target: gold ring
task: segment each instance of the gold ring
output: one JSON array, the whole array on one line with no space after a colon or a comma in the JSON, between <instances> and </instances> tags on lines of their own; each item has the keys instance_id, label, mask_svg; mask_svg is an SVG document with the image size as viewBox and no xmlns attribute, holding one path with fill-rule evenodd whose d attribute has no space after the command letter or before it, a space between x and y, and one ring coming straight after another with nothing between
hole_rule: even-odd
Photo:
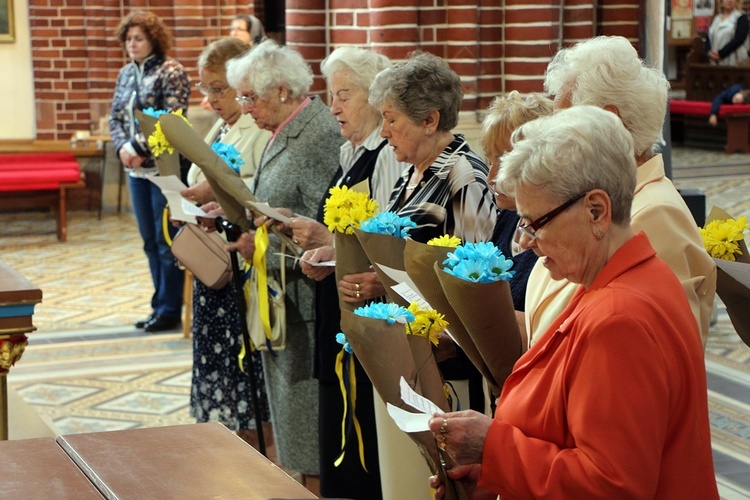
<instances>
[{"instance_id":1,"label":"gold ring","mask_svg":"<svg viewBox=\"0 0 750 500\"><path fill-rule=\"evenodd\" d=\"M355 296L358 300L361 296L361 295L359 291L356 291Z\"/></svg>"},{"instance_id":2,"label":"gold ring","mask_svg":"<svg viewBox=\"0 0 750 500\"><path fill-rule=\"evenodd\" d=\"M440 430L441 435L445 435L445 434L447 431L447 426L448 422L447 418L443 418L443 421Z\"/></svg>"},{"instance_id":3,"label":"gold ring","mask_svg":"<svg viewBox=\"0 0 750 500\"><path fill-rule=\"evenodd\" d=\"M293 238L293 243L299 245L299 240L297 238Z\"/></svg>"},{"instance_id":4,"label":"gold ring","mask_svg":"<svg viewBox=\"0 0 750 500\"><path fill-rule=\"evenodd\" d=\"M438 445L441 450L444 451L445 451L446 445L447 444L446 441L442 440L444 441L440 441Z\"/></svg>"},{"instance_id":5,"label":"gold ring","mask_svg":"<svg viewBox=\"0 0 750 500\"><path fill-rule=\"evenodd\" d=\"M356 291L358 291L358 293L361 289L361 285L358 283L355 284Z\"/></svg>"}]
</instances>

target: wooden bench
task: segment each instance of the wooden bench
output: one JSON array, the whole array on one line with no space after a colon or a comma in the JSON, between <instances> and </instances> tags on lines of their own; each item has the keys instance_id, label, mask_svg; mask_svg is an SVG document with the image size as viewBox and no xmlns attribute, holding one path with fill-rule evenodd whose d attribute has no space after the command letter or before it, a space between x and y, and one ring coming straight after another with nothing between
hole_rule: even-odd
<instances>
[{"instance_id":1,"label":"wooden bench","mask_svg":"<svg viewBox=\"0 0 750 500\"><path fill-rule=\"evenodd\" d=\"M59 242L67 242L67 190L85 187L84 176L75 157L69 153L23 153L19 154L0 154L0 210L19 210L49 207L54 211L56 218L56 231Z\"/></svg>"},{"instance_id":2,"label":"wooden bench","mask_svg":"<svg viewBox=\"0 0 750 500\"><path fill-rule=\"evenodd\" d=\"M723 66L710 64L704 50L704 44L702 38L695 38L691 50L687 57L685 99L670 99L670 116L673 142L690 146L724 149L726 153L741 152L750 152L750 105L721 105L719 112L719 123L716 128L708 124L711 103L721 92L735 84L739 84L745 89L750 89L750 66Z\"/></svg>"}]
</instances>

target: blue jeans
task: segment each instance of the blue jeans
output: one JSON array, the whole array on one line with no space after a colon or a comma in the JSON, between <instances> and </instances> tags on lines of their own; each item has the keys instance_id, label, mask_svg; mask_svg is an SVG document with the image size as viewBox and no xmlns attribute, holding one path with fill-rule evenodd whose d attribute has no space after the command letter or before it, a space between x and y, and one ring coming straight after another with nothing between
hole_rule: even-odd
<instances>
[{"instance_id":1,"label":"blue jeans","mask_svg":"<svg viewBox=\"0 0 750 500\"><path fill-rule=\"evenodd\" d=\"M181 314L183 291L183 271L178 268L171 250L164 237L163 226L163 213L166 203L166 199L157 186L147 179L129 176L129 184L133 207L138 225L139 231L144 243L143 248L148 260L155 291L152 297L151 304L154 313L170 318L179 318ZM168 230L172 238L177 229L167 222Z\"/></svg>"}]
</instances>

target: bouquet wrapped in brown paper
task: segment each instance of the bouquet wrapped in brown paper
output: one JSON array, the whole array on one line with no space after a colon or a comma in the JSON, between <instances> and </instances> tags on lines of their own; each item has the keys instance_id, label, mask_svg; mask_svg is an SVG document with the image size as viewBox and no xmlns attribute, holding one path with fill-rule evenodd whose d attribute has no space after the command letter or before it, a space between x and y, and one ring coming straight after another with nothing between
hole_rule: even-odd
<instances>
[{"instance_id":1,"label":"bouquet wrapped in brown paper","mask_svg":"<svg viewBox=\"0 0 750 500\"><path fill-rule=\"evenodd\" d=\"M228 167L215 151L209 146L185 120L172 115L161 115L158 119L164 134L171 145L191 161L201 168L226 216L227 220L240 227L244 232L252 228L247 218L244 200L258 201L238 174Z\"/></svg>"},{"instance_id":2,"label":"bouquet wrapped in brown paper","mask_svg":"<svg viewBox=\"0 0 750 500\"><path fill-rule=\"evenodd\" d=\"M368 219L374 215L378 207L377 202L371 199L366 191L366 183L361 183L350 188L343 186L336 186L330 189L324 207L324 222L330 231L334 232L334 244L336 251L336 261L335 274L337 282L341 281L345 275L367 272L370 268L370 262L354 232L364 220ZM346 310L353 311L358 305L345 302L339 290L339 304L342 311Z\"/></svg>"},{"instance_id":3,"label":"bouquet wrapped in brown paper","mask_svg":"<svg viewBox=\"0 0 750 500\"><path fill-rule=\"evenodd\" d=\"M155 159L156 166L161 176L168 176L172 175L180 177L180 169L179 154L169 143L159 124L159 118L141 110L136 110L135 115L142 131L147 140L150 150ZM179 116L182 122L186 120L180 114L176 114L173 116Z\"/></svg>"},{"instance_id":4,"label":"bouquet wrapped in brown paper","mask_svg":"<svg viewBox=\"0 0 750 500\"><path fill-rule=\"evenodd\" d=\"M421 296L435 309L444 315L449 325L448 330L472 363L480 372L487 381L491 391L496 396L500 394L500 385L486 364L476 345L446 297L435 270L435 264L441 267L452 248L419 243L409 239L405 243L404 260L405 270L416 286Z\"/></svg>"},{"instance_id":5,"label":"bouquet wrapped in brown paper","mask_svg":"<svg viewBox=\"0 0 750 500\"><path fill-rule=\"evenodd\" d=\"M396 319L406 310L394 304L372 304L379 309L384 309L389 305L396 312L391 321L372 317L361 316L362 310L357 313L342 309L341 326L351 347L378 393L384 401L407 411L412 409L402 400L399 382L402 377L413 390L429 399L444 411L449 411L447 400L443 388L443 383L431 354L431 349L429 339L405 334L405 323ZM439 476L446 487L446 499L466 499L465 492L445 475L445 469L441 464L448 457L442 456L432 432L424 431L409 434L424 458L431 472ZM421 366L416 365L414 352L416 353Z\"/></svg>"},{"instance_id":6,"label":"bouquet wrapped in brown paper","mask_svg":"<svg viewBox=\"0 0 750 500\"><path fill-rule=\"evenodd\" d=\"M445 295L477 349L497 384L501 387L522 352L522 343L516 317L508 279L514 274L510 269L513 263L510 259L505 259L497 248L491 243L466 243L449 254L443 269L436 263L435 270Z\"/></svg>"},{"instance_id":7,"label":"bouquet wrapped in brown paper","mask_svg":"<svg viewBox=\"0 0 750 500\"><path fill-rule=\"evenodd\" d=\"M398 284L393 280L378 266L378 263L397 270L404 271L404 264L403 257L406 240L400 237L372 232L356 229L354 232L369 261L372 265L385 289L389 300L405 307L409 305L407 301L397 293L393 291L392 286Z\"/></svg>"},{"instance_id":8,"label":"bouquet wrapped in brown paper","mask_svg":"<svg viewBox=\"0 0 750 500\"><path fill-rule=\"evenodd\" d=\"M713 206L708 216L705 227L701 229L701 234L708 253L713 257L717 265L717 293L726 307L731 321L737 333L746 345L750 346L750 281L750 257L747 246L744 240L744 233L748 228L746 217L734 218L722 209Z\"/></svg>"}]
</instances>

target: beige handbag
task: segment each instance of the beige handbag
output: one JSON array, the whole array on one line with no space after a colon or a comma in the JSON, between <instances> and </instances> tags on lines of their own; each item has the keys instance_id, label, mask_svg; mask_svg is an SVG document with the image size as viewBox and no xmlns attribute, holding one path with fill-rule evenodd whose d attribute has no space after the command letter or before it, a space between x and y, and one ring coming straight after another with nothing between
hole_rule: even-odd
<instances>
[{"instance_id":1,"label":"beige handbag","mask_svg":"<svg viewBox=\"0 0 750 500\"><path fill-rule=\"evenodd\" d=\"M184 224L173 239L171 250L173 254L186 269L190 270L197 279L211 289L222 289L228 284L232 276L232 271L230 255L225 249L226 243L217 232L208 233L195 224Z\"/></svg>"}]
</instances>

